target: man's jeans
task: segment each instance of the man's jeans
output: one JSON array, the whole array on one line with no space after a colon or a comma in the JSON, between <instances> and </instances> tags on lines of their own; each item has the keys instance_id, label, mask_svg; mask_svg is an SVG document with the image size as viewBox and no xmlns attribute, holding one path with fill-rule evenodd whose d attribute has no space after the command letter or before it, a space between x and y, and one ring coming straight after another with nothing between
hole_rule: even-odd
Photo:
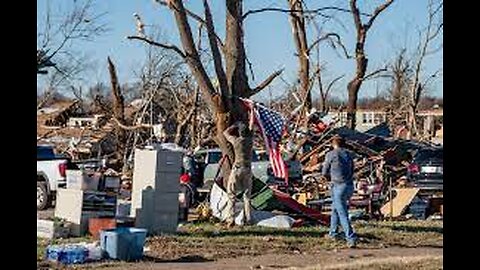
<instances>
[{"instance_id":1,"label":"man's jeans","mask_svg":"<svg viewBox=\"0 0 480 270\"><path fill-rule=\"evenodd\" d=\"M353 184L338 184L336 183L332 185L331 191L332 203L332 208L331 221L329 235L332 237L336 237L338 234L337 228L338 229L339 222L342 227L345 234L345 237L348 243L354 243L356 239L356 236L351 226L350 221L348 217L348 201L353 194L354 190Z\"/></svg>"}]
</instances>

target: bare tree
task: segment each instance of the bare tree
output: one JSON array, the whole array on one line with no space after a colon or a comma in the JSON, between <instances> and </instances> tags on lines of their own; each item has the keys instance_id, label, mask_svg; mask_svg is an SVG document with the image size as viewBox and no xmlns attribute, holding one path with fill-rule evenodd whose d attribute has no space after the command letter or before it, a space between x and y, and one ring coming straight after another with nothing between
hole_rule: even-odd
<instances>
[{"instance_id":1,"label":"bare tree","mask_svg":"<svg viewBox=\"0 0 480 270\"><path fill-rule=\"evenodd\" d=\"M192 97L187 97L186 102L183 102L179 113L177 113L177 125L175 137L174 142L178 145L184 145L185 136L188 131L187 129L188 125L193 123L194 118L196 110L197 111L199 91L198 87L197 87ZM190 133L190 140L193 140L194 136L194 133ZM192 145L194 142L188 142Z\"/></svg>"},{"instance_id":2,"label":"bare tree","mask_svg":"<svg viewBox=\"0 0 480 270\"><path fill-rule=\"evenodd\" d=\"M42 93L41 94L42 98L37 102L37 109L39 109L45 105L60 89L74 89L73 93L78 94L78 89L73 85L75 84L74 79L80 74L90 68L87 57L79 57L75 59L58 59L54 69L45 75L45 85L43 85ZM61 68L57 68L58 65Z\"/></svg>"},{"instance_id":3,"label":"bare tree","mask_svg":"<svg viewBox=\"0 0 480 270\"><path fill-rule=\"evenodd\" d=\"M425 32L420 34L419 46L415 55L413 77L409 89L409 119L408 124L413 136L415 136L417 132L417 122L416 117L418 105L427 85L439 74L440 70L438 70L426 76L422 76L422 69L425 63L425 58L441 49L442 44L437 48L432 49L432 43L439 37L443 30L443 1L428 0L428 15L427 26Z\"/></svg>"},{"instance_id":4,"label":"bare tree","mask_svg":"<svg viewBox=\"0 0 480 270\"><path fill-rule=\"evenodd\" d=\"M315 76L320 84L321 82L321 74L319 54L320 43L323 41L329 41L332 47L335 49L337 45L342 48L346 55L349 57L341 40L339 35L335 33L330 33L322 34L318 25L314 17L319 14L330 19L333 15L327 15L323 13L317 13L314 11L328 10L349 12L346 10L334 7L325 7L314 10L307 9L305 6L305 2L300 0L288 0L289 10L284 10L284 12L288 12L292 29L292 32L299 64L298 76L300 83L301 95L305 97L305 110L309 112L312 107L312 98L311 89L313 85L313 80ZM312 22L317 32L317 38L310 43L307 37L307 23L308 21ZM312 68L311 65L311 52L315 47L317 50L317 62L315 71L313 77L311 73ZM322 86L320 85L320 90L323 90Z\"/></svg>"},{"instance_id":5,"label":"bare tree","mask_svg":"<svg viewBox=\"0 0 480 270\"><path fill-rule=\"evenodd\" d=\"M296 0L288 0L288 4L290 9L294 10L298 10L298 12L289 13L290 22L291 24L293 37L297 53L298 60L299 64L299 72L298 70L301 91L302 95L306 97L305 104L305 108L308 112L312 107L312 99L309 84L310 86L310 61L309 56L310 52L308 46L307 40L306 25L305 14L303 8L303 2Z\"/></svg>"},{"instance_id":6,"label":"bare tree","mask_svg":"<svg viewBox=\"0 0 480 270\"><path fill-rule=\"evenodd\" d=\"M328 107L327 106L331 91L332 91L334 85L344 77L344 75L338 76L328 82L324 83L322 77L322 72L320 72L321 67L317 65L317 72L315 73L317 78L317 84L319 89L320 95L320 106L319 110L324 113L328 111Z\"/></svg>"},{"instance_id":7,"label":"bare tree","mask_svg":"<svg viewBox=\"0 0 480 270\"><path fill-rule=\"evenodd\" d=\"M392 108L396 110L400 110L402 106L406 103L405 98L407 95L407 88L410 82L412 73L412 67L410 62L406 55L406 48L400 50L393 63L390 65L389 72L386 76L391 79L392 83L391 93L390 93L392 101Z\"/></svg>"},{"instance_id":8,"label":"bare tree","mask_svg":"<svg viewBox=\"0 0 480 270\"><path fill-rule=\"evenodd\" d=\"M356 71L353 79L347 84L348 95L347 118L347 126L352 129L354 129L356 125L356 119L355 119L357 107L358 95L362 82L384 70L378 70L371 73L367 74L368 59L364 50L367 35L378 15L388 8L395 0L388 0L384 3L376 8L366 23L363 22L360 10L357 6L357 0L350 0L350 8L353 15L354 22L356 29L356 44L355 49Z\"/></svg>"},{"instance_id":9,"label":"bare tree","mask_svg":"<svg viewBox=\"0 0 480 270\"><path fill-rule=\"evenodd\" d=\"M37 51L37 74L44 74L48 73L48 68L52 67L59 69L55 59L58 57L75 57L69 49L74 41L83 40L90 40L102 34L106 31L106 26L100 21L105 13L97 14L95 11L94 0L79 0L73 2L71 10L67 10L62 16L63 20L56 23L54 19L55 15L51 13L49 2L47 2L47 9L43 24L43 28L37 35L38 48Z\"/></svg>"},{"instance_id":10,"label":"bare tree","mask_svg":"<svg viewBox=\"0 0 480 270\"><path fill-rule=\"evenodd\" d=\"M219 40L215 30L213 19L207 0L203 0L205 19L197 15L193 16L193 12L189 11L181 0L171 0L169 1L158 1L165 3L174 15L180 38L182 48L175 45L158 42L146 37L135 35L127 38L140 40L156 46L174 51L186 62L192 73L201 92L202 97L215 114L216 130L216 141L222 150L228 157L230 162L235 161L235 156L230 145L222 134L225 129L235 121L241 121L247 124L248 120L247 112L243 108L239 97L247 98L261 91L281 73L276 71L255 88L249 86L246 68L246 57L244 44L243 13L243 0L226 0L226 35L224 44ZM207 31L208 40L219 90L215 88L203 62L201 61L199 52L194 40L188 16L199 19L203 21ZM223 171L224 181L228 178L230 171L230 165L227 161ZM252 149L246 149L240 154L244 157L251 155ZM225 60L225 68L223 62Z\"/></svg>"},{"instance_id":11,"label":"bare tree","mask_svg":"<svg viewBox=\"0 0 480 270\"><path fill-rule=\"evenodd\" d=\"M113 101L112 107L113 117L121 124L125 124L125 111L124 98L122 94L119 81L116 72L116 68L109 56L107 59L110 78ZM125 154L126 146L126 131L117 125L115 134L117 142L116 160L121 163Z\"/></svg>"},{"instance_id":12,"label":"bare tree","mask_svg":"<svg viewBox=\"0 0 480 270\"><path fill-rule=\"evenodd\" d=\"M73 85L75 80L79 78L83 72L89 69L89 61L81 52L75 51L73 45L85 41L90 41L108 31L102 20L105 13L97 13L95 9L94 0L79 0L72 3L69 9L62 10L60 14L52 14L50 6L50 1L46 1L47 7L45 15L40 22L40 26L37 31L37 74L47 77L38 77L46 81L42 100L37 104L37 108L43 106L48 100L60 87L65 86L69 87ZM56 7L60 7L61 3L58 1Z\"/></svg>"}]
</instances>

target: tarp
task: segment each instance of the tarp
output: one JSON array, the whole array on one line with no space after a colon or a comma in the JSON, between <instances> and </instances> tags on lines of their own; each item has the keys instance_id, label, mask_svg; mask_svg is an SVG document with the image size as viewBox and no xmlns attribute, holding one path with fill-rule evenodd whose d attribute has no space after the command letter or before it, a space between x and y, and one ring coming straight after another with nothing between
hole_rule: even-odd
<instances>
[{"instance_id":1,"label":"tarp","mask_svg":"<svg viewBox=\"0 0 480 270\"><path fill-rule=\"evenodd\" d=\"M267 187L271 192L273 200L261 200L270 205L281 207L281 210L290 212L307 217L318 222L323 225L328 226L330 218L329 215L322 214L320 211L310 208L299 203L287 194L274 189ZM228 199L227 194L217 183L214 183L211 190L210 197L210 207L212 210L212 215L222 221L226 221L227 213L226 208ZM259 211L252 208L252 223L257 224L263 220L273 218L271 217L277 216L268 211ZM242 219L243 215L243 202L237 199L234 210L235 224L239 225L243 225ZM281 226L285 226L285 220L280 222L277 218L269 221L265 221L263 224L283 224ZM261 209L267 209L272 210L277 207L265 207Z\"/></svg>"},{"instance_id":2,"label":"tarp","mask_svg":"<svg viewBox=\"0 0 480 270\"><path fill-rule=\"evenodd\" d=\"M285 215L279 215L269 218L265 219L258 222L257 225L266 227L281 228L291 228L295 222L295 219Z\"/></svg>"},{"instance_id":3,"label":"tarp","mask_svg":"<svg viewBox=\"0 0 480 270\"><path fill-rule=\"evenodd\" d=\"M219 187L217 183L214 183L211 189L210 196L210 207L212 211L212 215L222 221L225 221L227 217L227 212L226 210L228 198L227 193L223 189ZM243 202L237 200L235 204L234 214L235 218L235 223L238 225L242 225L241 218L243 215Z\"/></svg>"},{"instance_id":4,"label":"tarp","mask_svg":"<svg viewBox=\"0 0 480 270\"><path fill-rule=\"evenodd\" d=\"M270 212L266 211L259 211L252 209L252 222L257 225L262 226L280 228L291 228L295 221L293 218L283 215L277 216ZM211 190L210 197L210 207L212 210L212 215L222 221L226 221L227 213L226 209L228 197L226 192L215 183L214 183ZM235 224L239 225L243 225L243 218L244 213L243 208L243 202L240 200L236 200L235 205L234 213L235 219Z\"/></svg>"},{"instance_id":5,"label":"tarp","mask_svg":"<svg viewBox=\"0 0 480 270\"><path fill-rule=\"evenodd\" d=\"M391 132L390 128L386 122L384 122L377 125L375 126L365 132L366 133L373 135L384 137L391 137Z\"/></svg>"},{"instance_id":6,"label":"tarp","mask_svg":"<svg viewBox=\"0 0 480 270\"><path fill-rule=\"evenodd\" d=\"M211 190L210 195L210 207L212 210L212 215L222 221L225 221L227 217L227 203L228 197L226 192L215 183L214 183ZM267 211L259 211L252 209L252 223L256 224L261 221L270 219L276 216L272 213ZM239 225L243 225L243 202L240 200L236 200L234 213L235 219L235 224ZM274 226L274 222L265 221L267 222L262 224L266 225ZM282 226L286 225L283 223L278 226ZM261 224L258 225L262 226Z\"/></svg>"}]
</instances>

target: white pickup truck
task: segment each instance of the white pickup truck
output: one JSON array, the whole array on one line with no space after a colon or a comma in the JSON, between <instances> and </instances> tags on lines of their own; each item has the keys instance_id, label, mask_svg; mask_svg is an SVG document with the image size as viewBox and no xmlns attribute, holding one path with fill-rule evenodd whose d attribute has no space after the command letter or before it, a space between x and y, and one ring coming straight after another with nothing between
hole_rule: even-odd
<instances>
[{"instance_id":1,"label":"white pickup truck","mask_svg":"<svg viewBox=\"0 0 480 270\"><path fill-rule=\"evenodd\" d=\"M64 188L66 185L66 172L67 166L71 166L69 160L65 157L58 156L56 155L52 146L42 145L37 145L37 210L42 210L51 206L52 201L55 197L55 194L58 188Z\"/></svg>"}]
</instances>

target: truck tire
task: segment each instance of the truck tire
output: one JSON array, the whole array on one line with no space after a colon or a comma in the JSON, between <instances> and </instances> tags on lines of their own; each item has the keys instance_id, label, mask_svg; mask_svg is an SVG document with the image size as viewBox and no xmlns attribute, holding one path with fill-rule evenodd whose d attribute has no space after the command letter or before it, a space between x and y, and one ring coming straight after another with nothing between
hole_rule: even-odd
<instances>
[{"instance_id":1,"label":"truck tire","mask_svg":"<svg viewBox=\"0 0 480 270\"><path fill-rule=\"evenodd\" d=\"M37 182L37 210L42 210L46 209L51 206L51 196L49 196L46 184L45 182Z\"/></svg>"}]
</instances>

